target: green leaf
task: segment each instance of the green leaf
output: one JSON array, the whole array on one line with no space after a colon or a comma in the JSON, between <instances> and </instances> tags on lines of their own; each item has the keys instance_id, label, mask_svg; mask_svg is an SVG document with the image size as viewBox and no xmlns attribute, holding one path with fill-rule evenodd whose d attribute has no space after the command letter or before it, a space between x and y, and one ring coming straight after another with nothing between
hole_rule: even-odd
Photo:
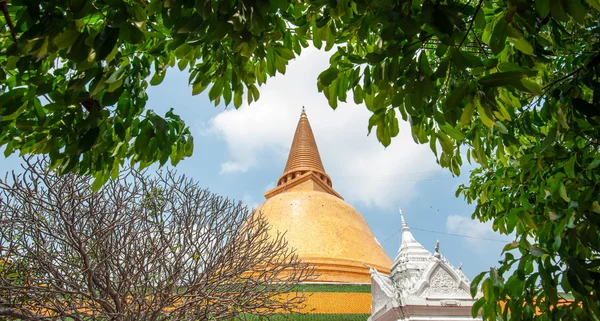
<instances>
[{"instance_id":1,"label":"green leaf","mask_svg":"<svg viewBox=\"0 0 600 321\"><path fill-rule=\"evenodd\" d=\"M437 139L435 135L432 135L429 140L429 142L430 148L435 155L436 155L436 159L438 155L437 149L437 145L436 143ZM456 196L458 199L458 194L459 190L457 190Z\"/></svg>"},{"instance_id":2,"label":"green leaf","mask_svg":"<svg viewBox=\"0 0 600 321\"><path fill-rule=\"evenodd\" d=\"M115 133L120 140L125 140L125 130L121 122L119 121L115 121L114 125L114 129Z\"/></svg>"},{"instance_id":3,"label":"green leaf","mask_svg":"<svg viewBox=\"0 0 600 321\"><path fill-rule=\"evenodd\" d=\"M499 121L495 121L494 124L498 129L499 132L503 134L508 134L508 130L504 124L501 121L497 120Z\"/></svg>"},{"instance_id":4,"label":"green leaf","mask_svg":"<svg viewBox=\"0 0 600 321\"><path fill-rule=\"evenodd\" d=\"M465 126L469 124L470 123L474 113L475 107L473 102L469 102L465 107L462 114L460 119L460 123Z\"/></svg>"},{"instance_id":5,"label":"green leaf","mask_svg":"<svg viewBox=\"0 0 600 321\"><path fill-rule=\"evenodd\" d=\"M496 87L509 85L513 85L520 82L526 75L520 72L516 71L510 71L506 72L502 72L496 73L483 77L478 80L478 83L486 87Z\"/></svg>"},{"instance_id":6,"label":"green leaf","mask_svg":"<svg viewBox=\"0 0 600 321\"><path fill-rule=\"evenodd\" d=\"M600 1L596 0L587 0L587 3L592 7L598 11L600 11Z\"/></svg>"},{"instance_id":7,"label":"green leaf","mask_svg":"<svg viewBox=\"0 0 600 321\"><path fill-rule=\"evenodd\" d=\"M374 113L373 113L369 119L368 126L368 135L370 134L373 127L377 126L381 117L383 116L385 111L382 108Z\"/></svg>"},{"instance_id":8,"label":"green leaf","mask_svg":"<svg viewBox=\"0 0 600 321\"><path fill-rule=\"evenodd\" d=\"M578 111L585 115L590 116L588 117L600 116L600 108L595 108L597 107L583 99L579 98L575 98L571 100L574 108Z\"/></svg>"},{"instance_id":9,"label":"green leaf","mask_svg":"<svg viewBox=\"0 0 600 321\"><path fill-rule=\"evenodd\" d=\"M557 129L557 127L553 126L555 127L550 128L548 133L541 146L541 150L542 152L553 143L556 141Z\"/></svg>"},{"instance_id":10,"label":"green leaf","mask_svg":"<svg viewBox=\"0 0 600 321\"><path fill-rule=\"evenodd\" d=\"M596 158L590 163L589 164L586 168L587 171L597 168L600 164L600 158Z\"/></svg>"},{"instance_id":11,"label":"green leaf","mask_svg":"<svg viewBox=\"0 0 600 321\"><path fill-rule=\"evenodd\" d=\"M571 200L567 194L566 189L566 188L563 182L561 182L559 188L559 194L564 201L568 203L572 202L571 201Z\"/></svg>"},{"instance_id":12,"label":"green leaf","mask_svg":"<svg viewBox=\"0 0 600 321\"><path fill-rule=\"evenodd\" d=\"M234 106L235 108L239 108L242 104L242 100L243 92L240 90L236 91L235 90L234 97Z\"/></svg>"},{"instance_id":13,"label":"green leaf","mask_svg":"<svg viewBox=\"0 0 600 321\"><path fill-rule=\"evenodd\" d=\"M328 86L337 78L339 74L339 70L338 69L334 67L330 67L330 68L324 71L318 76L318 80L320 81L322 85L327 86Z\"/></svg>"},{"instance_id":14,"label":"green leaf","mask_svg":"<svg viewBox=\"0 0 600 321\"><path fill-rule=\"evenodd\" d=\"M336 35L337 32L334 23L330 23L329 25L325 27L325 38L326 44L325 51L329 51L335 45Z\"/></svg>"},{"instance_id":15,"label":"green leaf","mask_svg":"<svg viewBox=\"0 0 600 321\"><path fill-rule=\"evenodd\" d=\"M480 100L476 98L474 101L478 111L481 120L484 124L485 125L490 128L495 125L493 115L490 109L489 108L488 104L482 104Z\"/></svg>"},{"instance_id":16,"label":"green leaf","mask_svg":"<svg viewBox=\"0 0 600 321\"><path fill-rule=\"evenodd\" d=\"M166 74L166 70L163 70L156 72L153 76L150 81L150 85L154 86L159 85L163 81Z\"/></svg>"},{"instance_id":17,"label":"green leaf","mask_svg":"<svg viewBox=\"0 0 600 321\"><path fill-rule=\"evenodd\" d=\"M549 0L550 7L550 11L552 15L552 17L558 20L563 22L567 22L569 19L566 13L566 10L563 4L562 0ZM572 0L568 0L566 1L570 1Z\"/></svg>"},{"instance_id":18,"label":"green leaf","mask_svg":"<svg viewBox=\"0 0 600 321\"><path fill-rule=\"evenodd\" d=\"M587 14L587 12L584 6L582 5L581 0L563 0L562 2L565 7L567 12L574 20L580 24L584 24L585 17Z\"/></svg>"},{"instance_id":19,"label":"green leaf","mask_svg":"<svg viewBox=\"0 0 600 321\"><path fill-rule=\"evenodd\" d=\"M522 36L518 38L514 38L510 37L508 38L511 43L515 46L515 48L527 55L533 55L534 51L532 45Z\"/></svg>"},{"instance_id":20,"label":"green leaf","mask_svg":"<svg viewBox=\"0 0 600 321\"><path fill-rule=\"evenodd\" d=\"M79 139L78 146L78 152L80 153L84 153L90 150L97 140L100 132L100 128L98 127L92 127Z\"/></svg>"},{"instance_id":21,"label":"green leaf","mask_svg":"<svg viewBox=\"0 0 600 321\"><path fill-rule=\"evenodd\" d=\"M530 77L536 76L538 73L538 71L527 68L519 65L515 63L507 62L503 62L499 64L498 65L498 69L503 72L514 71L522 73Z\"/></svg>"},{"instance_id":22,"label":"green leaf","mask_svg":"<svg viewBox=\"0 0 600 321\"><path fill-rule=\"evenodd\" d=\"M461 101L466 95L470 86L470 82L464 82L457 86L450 94L447 100L446 101L446 109L449 110L455 110L458 108Z\"/></svg>"},{"instance_id":23,"label":"green leaf","mask_svg":"<svg viewBox=\"0 0 600 321\"><path fill-rule=\"evenodd\" d=\"M521 78L521 84L522 84L524 88L526 88L528 92L534 93L540 95L543 93L543 90L540 85L535 82L533 82L523 78L522 80Z\"/></svg>"},{"instance_id":24,"label":"green leaf","mask_svg":"<svg viewBox=\"0 0 600 321\"><path fill-rule=\"evenodd\" d=\"M361 104L363 101L363 92L362 88L359 84L354 88L353 93L354 102L357 104Z\"/></svg>"},{"instance_id":25,"label":"green leaf","mask_svg":"<svg viewBox=\"0 0 600 321\"><path fill-rule=\"evenodd\" d=\"M384 147L388 147L391 143L391 137L389 129L384 121L382 116L382 118L380 118L378 123L376 132L378 140L381 142Z\"/></svg>"},{"instance_id":26,"label":"green leaf","mask_svg":"<svg viewBox=\"0 0 600 321\"><path fill-rule=\"evenodd\" d=\"M540 17L540 18L544 18L548 15L550 11L549 0L535 0L535 5L536 11Z\"/></svg>"},{"instance_id":27,"label":"green leaf","mask_svg":"<svg viewBox=\"0 0 600 321\"><path fill-rule=\"evenodd\" d=\"M229 82L225 81L224 84L224 88L222 93L225 104L227 107L230 103L232 98L232 90L231 90Z\"/></svg>"},{"instance_id":28,"label":"green leaf","mask_svg":"<svg viewBox=\"0 0 600 321\"><path fill-rule=\"evenodd\" d=\"M486 25L485 16L483 8L481 8L477 13L477 14L475 17L475 27L482 30L484 29Z\"/></svg>"},{"instance_id":29,"label":"green leaf","mask_svg":"<svg viewBox=\"0 0 600 321\"><path fill-rule=\"evenodd\" d=\"M2 114L0 117L0 122L13 120L26 110L27 104L25 100L25 95L27 92L27 88L16 88L3 93L0 97L0 110Z\"/></svg>"},{"instance_id":30,"label":"green leaf","mask_svg":"<svg viewBox=\"0 0 600 321\"><path fill-rule=\"evenodd\" d=\"M527 210L524 210L519 213L519 218L524 222L526 226L528 226L532 229L537 229L537 226L533 220L533 219L530 214Z\"/></svg>"},{"instance_id":31,"label":"green leaf","mask_svg":"<svg viewBox=\"0 0 600 321\"><path fill-rule=\"evenodd\" d=\"M538 258L543 256L544 254L544 250L537 246L531 246L529 250L529 251L534 257L538 257Z\"/></svg>"},{"instance_id":32,"label":"green leaf","mask_svg":"<svg viewBox=\"0 0 600 321\"><path fill-rule=\"evenodd\" d=\"M419 66L421 73L425 74L426 75L431 75L433 72L430 66L426 53L426 51L422 51L419 56Z\"/></svg>"},{"instance_id":33,"label":"green leaf","mask_svg":"<svg viewBox=\"0 0 600 321\"><path fill-rule=\"evenodd\" d=\"M478 318L476 317L480 314L479 312L483 305L487 302L485 298L480 298L474 303L471 309L471 314L473 318ZM473 294L472 296L474 296Z\"/></svg>"},{"instance_id":34,"label":"green leaf","mask_svg":"<svg viewBox=\"0 0 600 321\"><path fill-rule=\"evenodd\" d=\"M502 16L496 23L492 32L489 44L492 51L496 55L503 51L505 46L507 35L507 29L508 23Z\"/></svg>"},{"instance_id":35,"label":"green leaf","mask_svg":"<svg viewBox=\"0 0 600 321\"><path fill-rule=\"evenodd\" d=\"M567 271L567 277L569 285L576 291L580 293L589 293L583 285L577 275L574 271L570 269L568 270Z\"/></svg>"},{"instance_id":36,"label":"green leaf","mask_svg":"<svg viewBox=\"0 0 600 321\"><path fill-rule=\"evenodd\" d=\"M79 32L73 29L69 29L63 33L53 39L54 43L59 49L63 49L71 47L75 42L76 41L78 36L79 36Z\"/></svg>"},{"instance_id":37,"label":"green leaf","mask_svg":"<svg viewBox=\"0 0 600 321\"><path fill-rule=\"evenodd\" d=\"M509 243L503 248L502 253L515 249L519 247L519 242L515 241Z\"/></svg>"},{"instance_id":38,"label":"green leaf","mask_svg":"<svg viewBox=\"0 0 600 321\"><path fill-rule=\"evenodd\" d=\"M565 172L569 178L575 178L575 172L574 167L576 159L576 155L572 155L570 159L566 162L565 162L564 166Z\"/></svg>"},{"instance_id":39,"label":"green leaf","mask_svg":"<svg viewBox=\"0 0 600 321\"><path fill-rule=\"evenodd\" d=\"M444 152L450 155L452 155L454 150L454 144L446 134L441 131L435 132Z\"/></svg>"},{"instance_id":40,"label":"green leaf","mask_svg":"<svg viewBox=\"0 0 600 321\"><path fill-rule=\"evenodd\" d=\"M92 187L92 191L95 192L99 191L100 189L107 180L109 176L110 175L98 175L94 180L91 186Z\"/></svg>"},{"instance_id":41,"label":"green leaf","mask_svg":"<svg viewBox=\"0 0 600 321\"><path fill-rule=\"evenodd\" d=\"M192 84L192 95L197 95L201 93L206 89L208 85L199 82ZM152 82L151 83L152 85Z\"/></svg>"},{"instance_id":42,"label":"green leaf","mask_svg":"<svg viewBox=\"0 0 600 321\"><path fill-rule=\"evenodd\" d=\"M311 29L313 44L317 49L321 49L322 45L322 41L319 34L318 28L315 23L315 25L313 25Z\"/></svg>"},{"instance_id":43,"label":"green leaf","mask_svg":"<svg viewBox=\"0 0 600 321\"><path fill-rule=\"evenodd\" d=\"M221 94L223 90L223 84L224 82L223 78L218 78L213 84L210 90L209 91L209 98L212 102L213 101L218 98Z\"/></svg>"},{"instance_id":44,"label":"green leaf","mask_svg":"<svg viewBox=\"0 0 600 321\"><path fill-rule=\"evenodd\" d=\"M94 50L96 51L96 55L95 59L98 61L104 60L111 52L116 45L118 40L119 34L119 29L111 28L106 26L94 39Z\"/></svg>"},{"instance_id":45,"label":"green leaf","mask_svg":"<svg viewBox=\"0 0 600 321\"><path fill-rule=\"evenodd\" d=\"M117 82L122 80L125 75L125 71L128 69L124 67L121 67L113 72L109 78L105 81L105 83L111 85L109 84L117 83Z\"/></svg>"},{"instance_id":46,"label":"green leaf","mask_svg":"<svg viewBox=\"0 0 600 321\"><path fill-rule=\"evenodd\" d=\"M389 109L388 114L387 112L386 116L388 119L389 124L390 128L390 133L391 137L396 137L399 133L399 125L397 117L396 117L394 109Z\"/></svg>"},{"instance_id":47,"label":"green leaf","mask_svg":"<svg viewBox=\"0 0 600 321\"><path fill-rule=\"evenodd\" d=\"M274 48L276 49L275 50L279 56L287 60L290 60L295 58L295 56L292 50L289 49L282 46L278 46Z\"/></svg>"},{"instance_id":48,"label":"green leaf","mask_svg":"<svg viewBox=\"0 0 600 321\"><path fill-rule=\"evenodd\" d=\"M483 278L488 272L482 272L476 276L472 281L470 285L470 292L472 297L474 297L477 295L479 284Z\"/></svg>"},{"instance_id":49,"label":"green leaf","mask_svg":"<svg viewBox=\"0 0 600 321\"><path fill-rule=\"evenodd\" d=\"M144 32L139 29L135 26L127 22L125 22L120 25L120 30L119 34L122 39L132 44L138 44L144 41L145 37L145 36Z\"/></svg>"},{"instance_id":50,"label":"green leaf","mask_svg":"<svg viewBox=\"0 0 600 321\"><path fill-rule=\"evenodd\" d=\"M440 128L447 134L452 138L457 141L461 141L461 140L465 139L465 135L460 131L456 129L449 124L443 124L445 125L440 125Z\"/></svg>"}]
</instances>

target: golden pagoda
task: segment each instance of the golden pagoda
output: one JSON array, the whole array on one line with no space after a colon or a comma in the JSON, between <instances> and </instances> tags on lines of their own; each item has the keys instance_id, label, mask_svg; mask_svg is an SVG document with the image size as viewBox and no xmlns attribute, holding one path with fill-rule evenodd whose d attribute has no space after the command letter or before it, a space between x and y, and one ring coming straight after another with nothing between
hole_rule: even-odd
<instances>
[{"instance_id":1,"label":"golden pagoda","mask_svg":"<svg viewBox=\"0 0 600 321\"><path fill-rule=\"evenodd\" d=\"M289 246L294 248L300 259L314 266L318 277L306 286L306 292L314 292L307 303L307 312L316 313L369 315L371 311L370 273L365 264L383 273L389 274L392 261L378 242L363 217L333 189L331 179L324 169L314 136L307 116L303 109L293 140L286 166L275 187L265 193L266 201L257 208L272 227L270 233L284 232Z\"/></svg>"}]
</instances>

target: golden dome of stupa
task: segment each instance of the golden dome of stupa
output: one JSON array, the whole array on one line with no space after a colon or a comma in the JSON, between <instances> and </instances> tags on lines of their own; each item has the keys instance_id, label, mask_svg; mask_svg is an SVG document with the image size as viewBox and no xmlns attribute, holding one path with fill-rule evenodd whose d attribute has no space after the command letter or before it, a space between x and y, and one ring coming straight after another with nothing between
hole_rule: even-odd
<instances>
[{"instance_id":1,"label":"golden dome of stupa","mask_svg":"<svg viewBox=\"0 0 600 321\"><path fill-rule=\"evenodd\" d=\"M303 110L296 130L287 163L284 172L275 188L265 193L266 201L257 208L272 227L270 233L284 232L288 245L295 249L300 259L314 266L319 277L314 281L318 282L353 283L370 283L369 271L364 264L375 268L382 273L389 273L392 262L376 239L364 218L333 189L331 179L325 172L306 113Z\"/></svg>"}]
</instances>

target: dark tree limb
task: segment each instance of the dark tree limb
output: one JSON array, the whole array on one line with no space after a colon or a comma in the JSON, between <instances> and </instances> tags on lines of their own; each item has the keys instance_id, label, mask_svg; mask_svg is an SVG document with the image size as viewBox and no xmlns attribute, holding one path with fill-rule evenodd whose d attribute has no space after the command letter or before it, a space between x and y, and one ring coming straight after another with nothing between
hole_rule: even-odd
<instances>
[{"instance_id":1,"label":"dark tree limb","mask_svg":"<svg viewBox=\"0 0 600 321\"><path fill-rule=\"evenodd\" d=\"M469 24L469 26L465 34L458 47L459 50L467 38L469 33L471 32L475 19L480 10L483 3L483 0L480 0L476 8L472 18Z\"/></svg>"},{"instance_id":2,"label":"dark tree limb","mask_svg":"<svg viewBox=\"0 0 600 321\"><path fill-rule=\"evenodd\" d=\"M0 0L0 7L3 13L5 19L10 31L12 37L15 42L17 41L17 35L14 29L14 25L11 19L10 15L8 11L7 1L5 0Z\"/></svg>"}]
</instances>

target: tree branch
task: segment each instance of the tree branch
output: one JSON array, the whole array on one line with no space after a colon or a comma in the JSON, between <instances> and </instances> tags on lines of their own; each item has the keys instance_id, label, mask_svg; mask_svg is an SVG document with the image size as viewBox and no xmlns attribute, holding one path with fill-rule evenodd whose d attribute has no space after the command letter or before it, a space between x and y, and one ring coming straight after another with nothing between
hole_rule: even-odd
<instances>
[{"instance_id":1,"label":"tree branch","mask_svg":"<svg viewBox=\"0 0 600 321\"><path fill-rule=\"evenodd\" d=\"M475 19L480 9L483 2L483 0L480 0L476 8L472 18L469 24L469 26L465 34L458 47L459 50L468 36L469 32L471 32Z\"/></svg>"},{"instance_id":2,"label":"tree branch","mask_svg":"<svg viewBox=\"0 0 600 321\"><path fill-rule=\"evenodd\" d=\"M17 41L17 35L14 29L14 25L9 14L7 4L7 0L0 0L0 7L3 13L5 19L10 31L12 37L15 42Z\"/></svg>"}]
</instances>

